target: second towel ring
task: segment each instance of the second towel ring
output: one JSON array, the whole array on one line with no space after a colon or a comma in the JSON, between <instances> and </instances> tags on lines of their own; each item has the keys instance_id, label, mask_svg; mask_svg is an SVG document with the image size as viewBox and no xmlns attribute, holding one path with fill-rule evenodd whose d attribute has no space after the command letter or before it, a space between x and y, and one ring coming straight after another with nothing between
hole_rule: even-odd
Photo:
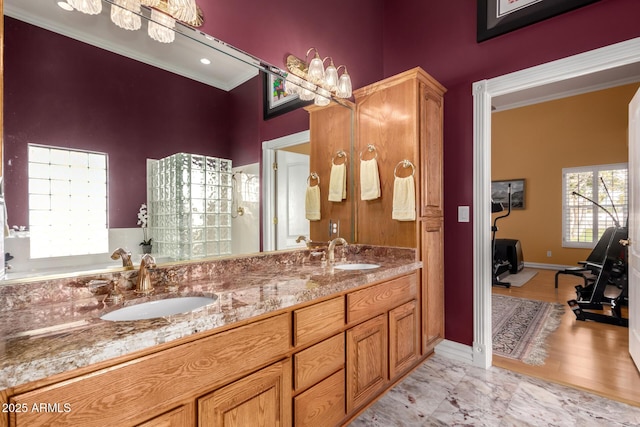
<instances>
[{"instance_id":1,"label":"second towel ring","mask_svg":"<svg viewBox=\"0 0 640 427\"><path fill-rule=\"evenodd\" d=\"M398 175L397 174L398 167L402 166L403 168L407 168L411 167L412 171L410 176L414 176L415 172L415 167L412 162L406 159L399 162L394 169L394 175L397 179Z\"/></svg>"},{"instance_id":2,"label":"second towel ring","mask_svg":"<svg viewBox=\"0 0 640 427\"><path fill-rule=\"evenodd\" d=\"M366 151L370 153L374 153L374 157L371 159L368 160L376 159L378 155L377 151L374 145L370 144L368 144L366 150ZM362 159L363 161L363 155L364 151L362 151L359 156L361 161Z\"/></svg>"},{"instance_id":3,"label":"second towel ring","mask_svg":"<svg viewBox=\"0 0 640 427\"><path fill-rule=\"evenodd\" d=\"M338 150L335 155L332 159L332 163L333 165L337 165L335 162L336 158L343 158L344 156L344 163L341 164L346 164L347 162L347 154L342 150Z\"/></svg>"}]
</instances>

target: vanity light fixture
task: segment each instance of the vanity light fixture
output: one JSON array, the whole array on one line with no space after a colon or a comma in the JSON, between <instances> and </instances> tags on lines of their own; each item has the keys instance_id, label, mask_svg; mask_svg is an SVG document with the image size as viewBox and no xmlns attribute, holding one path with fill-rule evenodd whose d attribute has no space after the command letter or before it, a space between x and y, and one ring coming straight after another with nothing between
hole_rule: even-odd
<instances>
[{"instance_id":1,"label":"vanity light fixture","mask_svg":"<svg viewBox=\"0 0 640 427\"><path fill-rule=\"evenodd\" d=\"M328 105L332 96L340 98L350 98L352 95L352 84L346 66L342 65L336 68L331 57L327 57L322 60L316 48L310 48L306 54L305 61L293 55L288 55L286 59L286 65L289 72L286 78L285 83L287 92L294 94L298 94L301 100L313 100L316 105L323 106ZM315 52L314 57L307 63L308 56L313 51ZM326 69L323 67L328 58L330 62ZM343 67L343 73L339 76L339 70Z\"/></svg>"},{"instance_id":2,"label":"vanity light fixture","mask_svg":"<svg viewBox=\"0 0 640 427\"><path fill-rule=\"evenodd\" d=\"M153 39L162 43L172 43L175 39L175 32L176 20L194 27L202 26L204 20L202 13L194 0L109 0L111 7L110 15L113 23L121 28L132 31L140 29L142 25L142 6L150 10L150 19L148 25L148 35ZM66 10L77 10L84 13L93 15L98 14L102 11L102 0L67 0L58 2L60 7Z\"/></svg>"}]
</instances>

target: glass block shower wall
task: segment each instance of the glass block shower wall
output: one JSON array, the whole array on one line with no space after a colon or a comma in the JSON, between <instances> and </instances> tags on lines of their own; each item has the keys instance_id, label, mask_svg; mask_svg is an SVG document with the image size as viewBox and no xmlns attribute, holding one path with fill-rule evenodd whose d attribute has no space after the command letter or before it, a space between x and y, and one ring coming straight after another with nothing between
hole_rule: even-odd
<instances>
[{"instance_id":1,"label":"glass block shower wall","mask_svg":"<svg viewBox=\"0 0 640 427\"><path fill-rule=\"evenodd\" d=\"M180 260L231 254L232 160L191 154L179 153L148 164L148 193L150 237L153 237L154 253Z\"/></svg>"}]
</instances>

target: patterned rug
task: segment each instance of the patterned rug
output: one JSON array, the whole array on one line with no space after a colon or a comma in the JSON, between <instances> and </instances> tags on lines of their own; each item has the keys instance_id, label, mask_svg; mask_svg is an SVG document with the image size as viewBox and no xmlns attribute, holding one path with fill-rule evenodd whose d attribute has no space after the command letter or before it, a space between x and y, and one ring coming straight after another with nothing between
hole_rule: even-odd
<instances>
[{"instance_id":1,"label":"patterned rug","mask_svg":"<svg viewBox=\"0 0 640 427\"><path fill-rule=\"evenodd\" d=\"M518 360L531 365L543 365L546 357L545 341L549 334L557 329L564 311L564 305L559 303L552 303L500 295L492 295L492 319L493 351L495 355Z\"/></svg>"}]
</instances>

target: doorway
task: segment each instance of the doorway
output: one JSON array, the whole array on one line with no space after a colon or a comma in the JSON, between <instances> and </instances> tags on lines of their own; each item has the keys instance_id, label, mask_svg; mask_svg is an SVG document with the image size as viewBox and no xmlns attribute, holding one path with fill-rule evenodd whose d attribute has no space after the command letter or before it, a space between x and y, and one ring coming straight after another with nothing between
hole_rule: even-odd
<instances>
[{"instance_id":1,"label":"doorway","mask_svg":"<svg viewBox=\"0 0 640 427\"><path fill-rule=\"evenodd\" d=\"M308 222L304 216L304 192L299 187L300 183L304 181L308 175L310 132L308 130L262 142L263 154L262 161L263 203L263 232L263 251L271 251L299 246L304 247L304 242L296 243L293 234L300 235L309 235L308 230L304 234L304 224L308 229ZM287 195L283 197L282 193L299 193L301 198L297 202L289 199ZM301 212L301 217L292 216L290 221L287 212L290 208ZM306 157L306 170L304 169L305 155ZM273 166L281 162L277 169ZM301 172L304 177L300 180Z\"/></svg>"},{"instance_id":2,"label":"doorway","mask_svg":"<svg viewBox=\"0 0 640 427\"><path fill-rule=\"evenodd\" d=\"M597 85L596 80L605 81L615 80L617 76L632 73L638 74L638 64L640 64L640 37L620 43L491 79L477 82L473 84L474 107L474 214L473 228L474 242L474 339L471 357L474 365L488 368L492 363L491 314L491 273L492 257L490 244L491 202L490 188L491 178L491 108L497 101L540 98L561 90L570 91L580 86Z\"/></svg>"}]
</instances>

